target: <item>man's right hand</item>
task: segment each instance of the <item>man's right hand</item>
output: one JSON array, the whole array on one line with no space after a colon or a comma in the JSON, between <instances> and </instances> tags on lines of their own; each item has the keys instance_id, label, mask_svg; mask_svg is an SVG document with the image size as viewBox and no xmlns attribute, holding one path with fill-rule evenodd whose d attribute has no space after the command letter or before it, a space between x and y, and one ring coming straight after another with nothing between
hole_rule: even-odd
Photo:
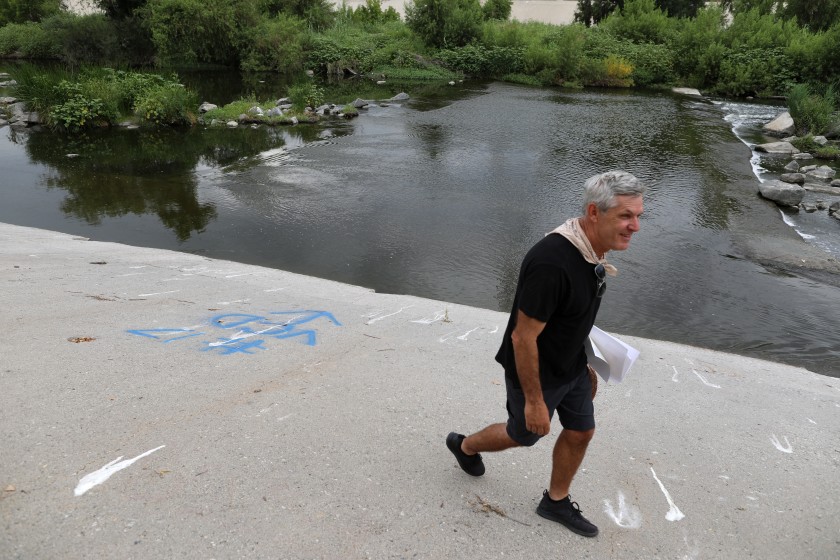
<instances>
[{"instance_id":1,"label":"man's right hand","mask_svg":"<svg viewBox=\"0 0 840 560\"><path fill-rule=\"evenodd\" d=\"M526 429L531 432L540 436L544 436L548 434L550 430L550 417L545 403L541 400L538 402L530 402L526 400L525 407L525 415Z\"/></svg>"}]
</instances>

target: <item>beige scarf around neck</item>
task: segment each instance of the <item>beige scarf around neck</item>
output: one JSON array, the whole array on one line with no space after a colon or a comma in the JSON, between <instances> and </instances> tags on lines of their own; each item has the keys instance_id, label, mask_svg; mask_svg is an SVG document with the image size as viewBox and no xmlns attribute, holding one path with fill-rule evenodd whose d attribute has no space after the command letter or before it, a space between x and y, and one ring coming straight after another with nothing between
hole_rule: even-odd
<instances>
[{"instance_id":1,"label":"beige scarf around neck","mask_svg":"<svg viewBox=\"0 0 840 560\"><path fill-rule=\"evenodd\" d=\"M580 252L584 259L591 264L603 264L606 271L610 276L616 276L618 272L616 268L612 265L607 263L606 258L599 258L594 250L583 229L580 223L580 218L570 218L563 224L545 235L556 233L561 235L568 239Z\"/></svg>"}]
</instances>

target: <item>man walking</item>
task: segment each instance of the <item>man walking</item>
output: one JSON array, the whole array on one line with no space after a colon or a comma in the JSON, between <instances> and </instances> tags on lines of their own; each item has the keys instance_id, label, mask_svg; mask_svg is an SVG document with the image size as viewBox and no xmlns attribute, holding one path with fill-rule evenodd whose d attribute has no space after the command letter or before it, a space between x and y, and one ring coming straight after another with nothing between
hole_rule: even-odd
<instances>
[{"instance_id":1,"label":"man walking","mask_svg":"<svg viewBox=\"0 0 840 560\"><path fill-rule=\"evenodd\" d=\"M533 445L550 431L550 421L556 410L563 428L554 444L550 482L537 509L538 515L562 524L577 534L594 538L599 529L585 518L569 494L571 482L581 463L594 432L593 386L588 371L585 345L606 288L606 274L615 275L617 270L604 259L609 250L627 250L633 233L638 232L645 188L637 178L623 171L610 171L590 178L584 184L583 215L569 220L542 239L526 254L521 267L511 315L496 360L505 368L508 418L506 423L493 424L467 437L453 432L447 437L446 444L464 471L473 476L481 476L486 471L480 453Z\"/></svg>"}]
</instances>

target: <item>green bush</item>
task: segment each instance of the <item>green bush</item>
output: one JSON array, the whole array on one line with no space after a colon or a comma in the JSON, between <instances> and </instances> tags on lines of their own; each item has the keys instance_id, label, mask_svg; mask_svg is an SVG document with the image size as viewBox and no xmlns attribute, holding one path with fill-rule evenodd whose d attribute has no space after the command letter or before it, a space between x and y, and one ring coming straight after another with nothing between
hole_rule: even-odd
<instances>
[{"instance_id":1,"label":"green bush","mask_svg":"<svg viewBox=\"0 0 840 560\"><path fill-rule=\"evenodd\" d=\"M642 43L650 42L660 44L668 43L674 36L677 30L677 20L670 18L662 11L656 7L654 0L626 0L623 10L616 10L598 25L616 37Z\"/></svg>"},{"instance_id":2,"label":"green bush","mask_svg":"<svg viewBox=\"0 0 840 560\"><path fill-rule=\"evenodd\" d=\"M692 86L699 87L706 85L706 74L704 61L707 57L707 50L716 44L724 27L725 21L724 11L715 5L699 11L696 18L681 20L679 31L673 38L670 51L675 73Z\"/></svg>"},{"instance_id":3,"label":"green bush","mask_svg":"<svg viewBox=\"0 0 840 560\"><path fill-rule=\"evenodd\" d=\"M60 45L56 39L43 29L40 23L27 22L23 24L9 24L0 29L0 56L18 56L31 59L45 59L56 58L60 50Z\"/></svg>"},{"instance_id":4,"label":"green bush","mask_svg":"<svg viewBox=\"0 0 840 560\"><path fill-rule=\"evenodd\" d=\"M792 40L788 50L788 54L793 63L800 71L804 80L816 82L828 82L840 76L840 58L837 54L840 50L840 22L825 31L814 34L804 33Z\"/></svg>"},{"instance_id":5,"label":"green bush","mask_svg":"<svg viewBox=\"0 0 840 560\"><path fill-rule=\"evenodd\" d=\"M160 125L168 125L173 126L195 124L196 120L194 108L198 106L198 100L195 94L179 84L169 83L148 89L140 98L135 105L135 111L138 116L147 121Z\"/></svg>"},{"instance_id":6,"label":"green bush","mask_svg":"<svg viewBox=\"0 0 840 560\"><path fill-rule=\"evenodd\" d=\"M439 51L437 57L448 67L474 77L498 77L508 74L520 73L524 66L524 49L508 47L487 47L479 45L468 45L458 49L446 49Z\"/></svg>"},{"instance_id":7,"label":"green bush","mask_svg":"<svg viewBox=\"0 0 840 560\"><path fill-rule=\"evenodd\" d=\"M479 35L483 16L481 5L478 0L415 0L406 5L406 22L409 28L419 35L427 45L440 48L452 48L466 45Z\"/></svg>"},{"instance_id":8,"label":"green bush","mask_svg":"<svg viewBox=\"0 0 840 560\"><path fill-rule=\"evenodd\" d=\"M270 20L263 20L254 28L248 31L240 53L241 60L240 67L247 71L272 71L291 72L300 70L303 59L304 34L301 30L304 24L298 17L283 14L279 14Z\"/></svg>"},{"instance_id":9,"label":"green bush","mask_svg":"<svg viewBox=\"0 0 840 560\"><path fill-rule=\"evenodd\" d=\"M741 96L746 95L765 96L782 94L795 82L797 77L794 69L782 48L773 49L748 49L730 50L725 53L720 62L719 72L711 89L717 93L732 96Z\"/></svg>"},{"instance_id":10,"label":"green bush","mask_svg":"<svg viewBox=\"0 0 840 560\"><path fill-rule=\"evenodd\" d=\"M319 31L327 29L334 23L336 15L330 0L258 0L257 6L260 12L273 17L281 13L296 17L306 22L307 26L312 30Z\"/></svg>"},{"instance_id":11,"label":"green bush","mask_svg":"<svg viewBox=\"0 0 840 560\"><path fill-rule=\"evenodd\" d=\"M113 63L122 59L116 25L102 14L94 14L83 16L77 16L67 13L62 13L49 18L42 23L43 30L52 37L60 47L57 57L70 66L78 66L82 64L102 64Z\"/></svg>"},{"instance_id":12,"label":"green bush","mask_svg":"<svg viewBox=\"0 0 840 560\"><path fill-rule=\"evenodd\" d=\"M88 98L80 94L75 94L65 101L50 107L48 122L51 127L58 130L77 131L85 128L109 126L114 116L107 106L101 99L93 98Z\"/></svg>"},{"instance_id":13,"label":"green bush","mask_svg":"<svg viewBox=\"0 0 840 560\"><path fill-rule=\"evenodd\" d=\"M156 48L158 63L204 63L234 65L238 62L237 44L241 27L248 30L254 23L254 13L247 13L247 8L254 6L247 2L237 4L232 0L150 0L145 9L145 19L149 26L153 42Z\"/></svg>"},{"instance_id":14,"label":"green bush","mask_svg":"<svg viewBox=\"0 0 840 560\"><path fill-rule=\"evenodd\" d=\"M307 107L314 109L323 104L325 99L323 89L312 81L303 81L289 87L287 94L292 101L294 108L301 111Z\"/></svg>"}]
</instances>

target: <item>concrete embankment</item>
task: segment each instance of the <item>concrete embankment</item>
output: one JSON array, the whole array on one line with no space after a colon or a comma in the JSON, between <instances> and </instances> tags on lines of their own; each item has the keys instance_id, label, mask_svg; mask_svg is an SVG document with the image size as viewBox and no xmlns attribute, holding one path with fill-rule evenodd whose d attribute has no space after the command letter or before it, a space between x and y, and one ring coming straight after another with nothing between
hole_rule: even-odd
<instances>
[{"instance_id":1,"label":"concrete embankment","mask_svg":"<svg viewBox=\"0 0 840 560\"><path fill-rule=\"evenodd\" d=\"M623 384L602 386L596 398L598 432L573 487L573 497L602 533L595 540L579 537L533 513L549 474L550 437L534 447L485 456L488 473L477 480L462 473L443 444L448 431L469 432L505 418L503 374L493 359L506 319L506 314L408 296L390 295L280 271L173 252L97 242L53 232L0 224L3 336L0 340L0 552L2 559L160 558L690 558L840 558L840 381L792 367L680 345L624 336L642 355Z\"/></svg>"}]
</instances>

